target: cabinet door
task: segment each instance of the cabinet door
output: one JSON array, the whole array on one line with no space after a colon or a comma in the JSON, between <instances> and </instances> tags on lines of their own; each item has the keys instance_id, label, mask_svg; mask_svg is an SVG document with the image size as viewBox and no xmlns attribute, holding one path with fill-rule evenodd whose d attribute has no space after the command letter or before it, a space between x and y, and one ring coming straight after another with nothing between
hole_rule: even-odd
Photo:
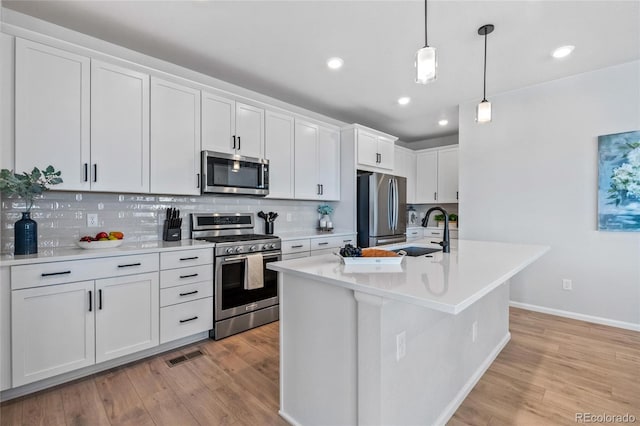
<instances>
[{"instance_id":1,"label":"cabinet door","mask_svg":"<svg viewBox=\"0 0 640 426\"><path fill-rule=\"evenodd\" d=\"M95 364L94 329L94 316L95 304L91 301L94 284L93 280L12 291L12 371L13 387L19 386Z\"/></svg>"},{"instance_id":2,"label":"cabinet door","mask_svg":"<svg viewBox=\"0 0 640 426\"><path fill-rule=\"evenodd\" d=\"M458 203L458 148L453 148L451 149L443 149L438 152L438 202L443 203Z\"/></svg>"},{"instance_id":3,"label":"cabinet door","mask_svg":"<svg viewBox=\"0 0 640 426\"><path fill-rule=\"evenodd\" d=\"M85 177L85 164L88 169L90 158L90 59L84 57L36 43L17 38L15 57L15 166L16 172L31 171L34 166L41 168L51 165L62 172L63 183L53 188L62 190L88 190L90 186L88 176Z\"/></svg>"},{"instance_id":4,"label":"cabinet door","mask_svg":"<svg viewBox=\"0 0 640 426\"><path fill-rule=\"evenodd\" d=\"M295 199L318 199L320 195L318 176L318 166L317 149L319 134L319 130L317 125L300 120L295 120L295 160L294 164L295 170Z\"/></svg>"},{"instance_id":5,"label":"cabinet door","mask_svg":"<svg viewBox=\"0 0 640 426\"><path fill-rule=\"evenodd\" d=\"M405 161L407 184L407 203L410 204L416 203L417 178L416 175L416 154L411 152L405 154L406 156Z\"/></svg>"},{"instance_id":6,"label":"cabinet door","mask_svg":"<svg viewBox=\"0 0 640 426\"><path fill-rule=\"evenodd\" d=\"M323 200L340 200L340 132L329 128L319 127L319 138L317 151L318 175L318 179L321 186L321 193L319 198Z\"/></svg>"},{"instance_id":7,"label":"cabinet door","mask_svg":"<svg viewBox=\"0 0 640 426\"><path fill-rule=\"evenodd\" d=\"M198 195L200 191L200 91L156 78L151 78L151 170L150 185L152 193L169 194L181 194Z\"/></svg>"},{"instance_id":8,"label":"cabinet door","mask_svg":"<svg viewBox=\"0 0 640 426\"><path fill-rule=\"evenodd\" d=\"M377 151L379 155L379 162L376 167L392 170L394 169L395 141L386 137L378 136L378 146Z\"/></svg>"},{"instance_id":9,"label":"cabinet door","mask_svg":"<svg viewBox=\"0 0 640 426\"><path fill-rule=\"evenodd\" d=\"M265 113L264 109L236 102L236 131L237 143L236 150L238 154L249 157L264 158L264 121Z\"/></svg>"},{"instance_id":10,"label":"cabinet door","mask_svg":"<svg viewBox=\"0 0 640 426\"><path fill-rule=\"evenodd\" d=\"M357 160L358 164L376 167L378 167L378 149L377 145L378 143L376 135L357 129Z\"/></svg>"},{"instance_id":11,"label":"cabinet door","mask_svg":"<svg viewBox=\"0 0 640 426\"><path fill-rule=\"evenodd\" d=\"M105 279L96 281L96 362L101 362L153 347L159 344L159 282L158 273L149 273L136 275Z\"/></svg>"},{"instance_id":12,"label":"cabinet door","mask_svg":"<svg viewBox=\"0 0 640 426\"><path fill-rule=\"evenodd\" d=\"M291 116L267 111L265 123L265 156L269 161L269 198L294 198L294 118Z\"/></svg>"},{"instance_id":13,"label":"cabinet door","mask_svg":"<svg viewBox=\"0 0 640 426\"><path fill-rule=\"evenodd\" d=\"M437 200L437 152L433 151L433 152L420 153L417 155L416 170L416 203L435 203Z\"/></svg>"},{"instance_id":14,"label":"cabinet door","mask_svg":"<svg viewBox=\"0 0 640 426\"><path fill-rule=\"evenodd\" d=\"M92 190L119 192L149 192L149 76L129 69L95 60L91 62L91 162L90 173Z\"/></svg>"},{"instance_id":15,"label":"cabinet door","mask_svg":"<svg viewBox=\"0 0 640 426\"><path fill-rule=\"evenodd\" d=\"M235 107L235 101L205 92L202 92L202 150L206 150L231 154L235 153L235 145L234 143L236 114Z\"/></svg>"}]
</instances>

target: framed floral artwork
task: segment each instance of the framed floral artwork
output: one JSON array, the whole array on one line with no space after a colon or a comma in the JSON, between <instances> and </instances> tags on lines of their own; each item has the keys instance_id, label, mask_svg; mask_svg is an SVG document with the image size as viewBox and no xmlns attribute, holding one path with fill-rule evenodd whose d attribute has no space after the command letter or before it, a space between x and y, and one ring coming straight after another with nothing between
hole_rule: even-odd
<instances>
[{"instance_id":1,"label":"framed floral artwork","mask_svg":"<svg viewBox=\"0 0 640 426\"><path fill-rule=\"evenodd\" d=\"M599 136L598 141L598 229L605 231L640 231L640 131L632 131L630 132Z\"/></svg>"}]
</instances>

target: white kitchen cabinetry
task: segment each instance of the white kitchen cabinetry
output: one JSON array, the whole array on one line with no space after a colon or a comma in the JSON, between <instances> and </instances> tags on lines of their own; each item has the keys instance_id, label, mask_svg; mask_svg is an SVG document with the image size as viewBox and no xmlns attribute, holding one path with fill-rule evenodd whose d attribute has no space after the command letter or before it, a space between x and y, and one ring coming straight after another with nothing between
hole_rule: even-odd
<instances>
[{"instance_id":1,"label":"white kitchen cabinetry","mask_svg":"<svg viewBox=\"0 0 640 426\"><path fill-rule=\"evenodd\" d=\"M394 169L395 143L396 138L375 131L371 129L366 129L354 124L354 131L357 153L357 163L359 168L372 171L379 171L389 173Z\"/></svg>"},{"instance_id":2,"label":"white kitchen cabinetry","mask_svg":"<svg viewBox=\"0 0 640 426\"><path fill-rule=\"evenodd\" d=\"M267 111L265 119L265 157L269 162L269 193L268 198L281 198L290 199L294 198L294 181L295 177L294 162L294 117L290 115Z\"/></svg>"},{"instance_id":3,"label":"white kitchen cabinetry","mask_svg":"<svg viewBox=\"0 0 640 426\"><path fill-rule=\"evenodd\" d=\"M283 260L286 260L298 258L332 253L336 251L347 244L356 245L356 234L346 234L348 235L328 236L322 236L311 238L300 238L282 241L282 254Z\"/></svg>"},{"instance_id":4,"label":"white kitchen cabinetry","mask_svg":"<svg viewBox=\"0 0 640 426\"><path fill-rule=\"evenodd\" d=\"M397 146L395 148L395 158L394 175L406 177L407 181L406 191L407 197L406 204L414 204L416 197L416 154L411 150Z\"/></svg>"},{"instance_id":5,"label":"white kitchen cabinetry","mask_svg":"<svg viewBox=\"0 0 640 426\"><path fill-rule=\"evenodd\" d=\"M420 182L416 186L416 203L458 203L458 146L432 149L417 152L416 170L417 182Z\"/></svg>"},{"instance_id":6,"label":"white kitchen cabinetry","mask_svg":"<svg viewBox=\"0 0 640 426\"><path fill-rule=\"evenodd\" d=\"M200 195L200 91L195 89L153 77L151 81L151 143L150 184L151 192L157 194L175 194Z\"/></svg>"},{"instance_id":7,"label":"white kitchen cabinetry","mask_svg":"<svg viewBox=\"0 0 640 426\"><path fill-rule=\"evenodd\" d=\"M295 199L324 200L340 200L340 133L336 130L322 127L314 123L295 119L295 152L294 156L295 184Z\"/></svg>"},{"instance_id":8,"label":"white kitchen cabinetry","mask_svg":"<svg viewBox=\"0 0 640 426\"><path fill-rule=\"evenodd\" d=\"M15 67L15 168L16 172L31 171L34 166L42 168L51 165L62 172L63 182L53 188L63 190L86 190L90 188L88 173L90 158L90 59L61 50L18 38L16 38Z\"/></svg>"},{"instance_id":9,"label":"white kitchen cabinetry","mask_svg":"<svg viewBox=\"0 0 640 426\"><path fill-rule=\"evenodd\" d=\"M265 111L261 108L238 102L234 100L202 91L202 149L207 150L258 158L264 158L264 139Z\"/></svg>"},{"instance_id":10,"label":"white kitchen cabinetry","mask_svg":"<svg viewBox=\"0 0 640 426\"><path fill-rule=\"evenodd\" d=\"M92 190L100 191L149 192L149 75L92 59L91 71L91 160L88 174Z\"/></svg>"}]
</instances>

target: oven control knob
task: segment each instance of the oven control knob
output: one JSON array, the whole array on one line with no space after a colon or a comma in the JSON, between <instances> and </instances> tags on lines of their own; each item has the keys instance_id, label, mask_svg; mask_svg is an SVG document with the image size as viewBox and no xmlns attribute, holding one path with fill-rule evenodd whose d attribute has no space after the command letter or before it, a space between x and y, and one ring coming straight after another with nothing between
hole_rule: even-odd
<instances>
[{"instance_id":1,"label":"oven control knob","mask_svg":"<svg viewBox=\"0 0 640 426\"><path fill-rule=\"evenodd\" d=\"M267 249L272 249L276 246L273 244L265 244L264 248Z\"/></svg>"},{"instance_id":2,"label":"oven control knob","mask_svg":"<svg viewBox=\"0 0 640 426\"><path fill-rule=\"evenodd\" d=\"M243 250L243 248L241 247L237 247L235 250L236 253L241 253Z\"/></svg>"},{"instance_id":3,"label":"oven control knob","mask_svg":"<svg viewBox=\"0 0 640 426\"><path fill-rule=\"evenodd\" d=\"M234 253L234 249L230 247L226 249L226 253L229 254L230 254Z\"/></svg>"},{"instance_id":4,"label":"oven control knob","mask_svg":"<svg viewBox=\"0 0 640 426\"><path fill-rule=\"evenodd\" d=\"M252 251L252 252L257 250L257 246L256 245L252 245L249 250Z\"/></svg>"}]
</instances>

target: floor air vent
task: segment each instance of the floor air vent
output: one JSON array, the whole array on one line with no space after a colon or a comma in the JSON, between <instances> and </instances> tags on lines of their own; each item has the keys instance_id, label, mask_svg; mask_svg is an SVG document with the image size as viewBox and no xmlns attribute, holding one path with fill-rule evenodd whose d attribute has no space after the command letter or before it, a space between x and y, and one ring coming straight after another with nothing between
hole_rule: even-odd
<instances>
[{"instance_id":1,"label":"floor air vent","mask_svg":"<svg viewBox=\"0 0 640 426\"><path fill-rule=\"evenodd\" d=\"M179 356L166 361L170 368L186 361L203 355L203 353L199 350L198 350Z\"/></svg>"}]
</instances>

